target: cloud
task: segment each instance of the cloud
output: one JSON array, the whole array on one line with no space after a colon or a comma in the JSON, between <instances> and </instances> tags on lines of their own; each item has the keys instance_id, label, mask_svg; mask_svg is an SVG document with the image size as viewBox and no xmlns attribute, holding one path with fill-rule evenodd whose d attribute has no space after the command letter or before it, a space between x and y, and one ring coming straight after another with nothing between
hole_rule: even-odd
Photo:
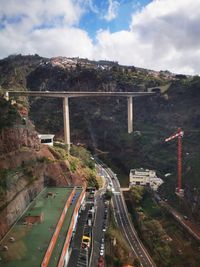
<instances>
[{"instance_id":1,"label":"cloud","mask_svg":"<svg viewBox=\"0 0 200 267\"><path fill-rule=\"evenodd\" d=\"M99 11L100 13L98 6L97 8L97 4L96 6L93 0L85 0L84 3L87 9L88 6L90 10L94 13L99 14Z\"/></svg>"},{"instance_id":2,"label":"cloud","mask_svg":"<svg viewBox=\"0 0 200 267\"><path fill-rule=\"evenodd\" d=\"M14 53L31 54L36 53L48 57L60 55L65 56L69 56L92 57L92 42L86 32L78 28L77 25L85 10L86 6L84 5L82 0L77 1L71 0L50 0L46 1L42 0L33 1L25 0L18 0L17 5L15 0L1 0L0 13L0 58Z\"/></svg>"},{"instance_id":3,"label":"cloud","mask_svg":"<svg viewBox=\"0 0 200 267\"><path fill-rule=\"evenodd\" d=\"M13 53L32 54L36 53L43 56L47 57L58 56L66 56L75 57L75 56L92 58L93 45L91 40L86 32L80 29L73 27L66 27L64 28L57 28L41 29L37 29L31 32L27 35L20 34L12 28L2 31L1 36L1 41L0 48L1 46L0 56L8 55ZM11 40L16 40L13 42L9 41Z\"/></svg>"},{"instance_id":4,"label":"cloud","mask_svg":"<svg viewBox=\"0 0 200 267\"><path fill-rule=\"evenodd\" d=\"M117 16L119 6L119 2L114 0L108 0L109 4L107 13L104 17L105 20L110 21L116 18Z\"/></svg>"},{"instance_id":5,"label":"cloud","mask_svg":"<svg viewBox=\"0 0 200 267\"><path fill-rule=\"evenodd\" d=\"M131 64L142 67L159 70L161 69L165 70L166 69L176 72L195 74L200 73L200 2L191 0L155 0L132 16L132 20L130 26L130 30L124 31L120 31L112 33L107 30L105 31L99 31L97 35L97 44L96 51L97 57L106 58L113 60L117 60L122 64Z\"/></svg>"},{"instance_id":6,"label":"cloud","mask_svg":"<svg viewBox=\"0 0 200 267\"><path fill-rule=\"evenodd\" d=\"M9 22L10 18L14 18L19 17L26 18L27 21L29 21L29 26L33 25L36 26L40 26L44 24L50 24L55 22L59 19L59 23L70 25L74 25L78 23L83 11L80 4L80 1L68 0L46 0L48 1L40 0L31 1L27 0L17 0L17 4L15 0L1 0L0 11L0 19L4 18L4 20L7 24Z\"/></svg>"},{"instance_id":7,"label":"cloud","mask_svg":"<svg viewBox=\"0 0 200 267\"><path fill-rule=\"evenodd\" d=\"M86 12L92 12L98 16L100 11L92 0L37 0L33 1L25 0L18 0L16 5L16 0L1 0L0 13L0 58L14 53L31 54L36 53L48 57L60 55L69 57L73 56L86 57L94 59L105 59L117 61L121 64L141 67L158 70L169 70L177 73L196 74L200 74L200 1L188 0L155 0L150 3L133 14L128 30L124 30L113 32L106 30L99 29L93 40L89 36L85 30L79 28L79 22ZM114 18L119 7L118 2L109 0L108 19Z\"/></svg>"}]
</instances>

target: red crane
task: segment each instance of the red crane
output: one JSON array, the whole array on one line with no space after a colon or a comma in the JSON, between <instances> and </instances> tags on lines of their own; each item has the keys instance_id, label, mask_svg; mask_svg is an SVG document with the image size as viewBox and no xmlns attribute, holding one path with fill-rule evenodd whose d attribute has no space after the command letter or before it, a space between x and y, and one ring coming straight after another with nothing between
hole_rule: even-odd
<instances>
[{"instance_id":1,"label":"red crane","mask_svg":"<svg viewBox=\"0 0 200 267\"><path fill-rule=\"evenodd\" d=\"M182 194L183 192L182 188L181 190L182 184L182 138L184 133L181 128L178 128L177 134L176 132L175 134L170 136L170 137L165 139L165 143L166 142L170 141L176 138L178 138L178 152L177 150L178 158L177 166L178 172L178 183L177 192L178 194Z\"/></svg>"}]
</instances>

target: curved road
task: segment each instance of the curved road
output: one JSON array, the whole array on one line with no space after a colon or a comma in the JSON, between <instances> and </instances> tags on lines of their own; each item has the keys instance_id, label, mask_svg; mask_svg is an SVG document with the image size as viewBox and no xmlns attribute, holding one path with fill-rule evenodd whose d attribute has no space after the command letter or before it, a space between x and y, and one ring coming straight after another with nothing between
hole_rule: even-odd
<instances>
[{"instance_id":1,"label":"curved road","mask_svg":"<svg viewBox=\"0 0 200 267\"><path fill-rule=\"evenodd\" d=\"M104 167L107 166L100 161L101 160L95 159L98 164L102 167L107 174L107 177L106 177L109 181L109 183L112 183L114 190L113 204L114 206L116 220L131 248L135 257L136 257L140 260L142 267L153 267L157 266L155 264L141 242L137 235L136 231L133 226L132 223L129 218L128 213L124 199L120 189L120 185L118 180L116 176L112 171L110 168Z\"/></svg>"}]
</instances>

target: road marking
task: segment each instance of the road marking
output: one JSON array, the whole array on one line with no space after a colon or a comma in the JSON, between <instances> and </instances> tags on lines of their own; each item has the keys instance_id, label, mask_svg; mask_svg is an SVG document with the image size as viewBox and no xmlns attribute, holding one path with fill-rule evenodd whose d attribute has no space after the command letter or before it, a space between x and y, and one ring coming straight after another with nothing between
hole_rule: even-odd
<instances>
[{"instance_id":1,"label":"road marking","mask_svg":"<svg viewBox=\"0 0 200 267\"><path fill-rule=\"evenodd\" d=\"M137 258L138 256L138 255L135 250L131 243L127 234L124 227L122 220L121 219L122 226L123 229L127 239L130 245L136 256ZM116 204L119 210L118 202L117 204L117 200L116 199ZM120 220L121 218L120 214L119 213ZM142 263L141 265L143 266Z\"/></svg>"},{"instance_id":2,"label":"road marking","mask_svg":"<svg viewBox=\"0 0 200 267\"><path fill-rule=\"evenodd\" d=\"M135 241L136 239L138 244L137 246L137 250L139 249L143 252L146 257L147 261L148 259L148 263L147 265L150 264L151 266L155 266L153 262L152 264L152 260L145 250L145 249L138 238L137 234L131 223L127 213L127 209L125 205L123 195L122 197L121 191L120 194L114 194L114 198L113 198L116 204L117 208L120 212L115 212L115 209L114 212L115 216L117 214L116 218L118 222L119 218L119 223L118 223L119 227L121 223L125 235L133 251L135 252L136 256L138 255L132 245L130 236L128 236L126 231L125 228L125 223L129 227L131 231L134 236L133 240L135 245ZM107 173L107 179L112 182L111 176L115 176L114 175L111 169L109 168L103 170ZM117 177L116 177L114 181L118 184L118 188L117 189L115 185L115 189L116 193L119 189L120 190L120 185L118 180ZM146 264L146 260L143 259L143 261ZM122 216L125 217L125 218L122 218ZM124 210L125 212L125 213L123 212ZM117 217L117 215L118 216L118 220ZM139 248L138 246L139 244Z\"/></svg>"}]
</instances>

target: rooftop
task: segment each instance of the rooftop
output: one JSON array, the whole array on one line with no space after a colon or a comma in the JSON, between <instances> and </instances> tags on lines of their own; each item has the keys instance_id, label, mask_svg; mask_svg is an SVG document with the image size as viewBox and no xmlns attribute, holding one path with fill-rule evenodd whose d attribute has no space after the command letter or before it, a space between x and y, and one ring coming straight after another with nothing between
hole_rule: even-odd
<instances>
[{"instance_id":1,"label":"rooftop","mask_svg":"<svg viewBox=\"0 0 200 267\"><path fill-rule=\"evenodd\" d=\"M31 204L27 210L12 228L0 243L0 256L1 260L0 265L3 267L33 267L40 266L55 230L58 221L65 205L74 187L68 187L66 188L47 188L40 193ZM58 261L62 251L63 244L67 234L71 219L75 206L82 189L78 188L76 191L77 196L73 198L72 204L68 208L64 222L50 260L49 266L55 266L55 259ZM36 216L42 213L45 219L41 223L25 224L25 218L28 216ZM54 262L52 263L52 258Z\"/></svg>"},{"instance_id":2,"label":"rooftop","mask_svg":"<svg viewBox=\"0 0 200 267\"><path fill-rule=\"evenodd\" d=\"M41 139L53 139L55 135L51 134L38 134L38 137Z\"/></svg>"},{"instance_id":3,"label":"rooftop","mask_svg":"<svg viewBox=\"0 0 200 267\"><path fill-rule=\"evenodd\" d=\"M133 173L131 174L136 173L143 173L141 174L146 173L148 174L150 172L155 172L155 170L151 170L142 168L137 168L139 169L130 169L130 173Z\"/></svg>"}]
</instances>

